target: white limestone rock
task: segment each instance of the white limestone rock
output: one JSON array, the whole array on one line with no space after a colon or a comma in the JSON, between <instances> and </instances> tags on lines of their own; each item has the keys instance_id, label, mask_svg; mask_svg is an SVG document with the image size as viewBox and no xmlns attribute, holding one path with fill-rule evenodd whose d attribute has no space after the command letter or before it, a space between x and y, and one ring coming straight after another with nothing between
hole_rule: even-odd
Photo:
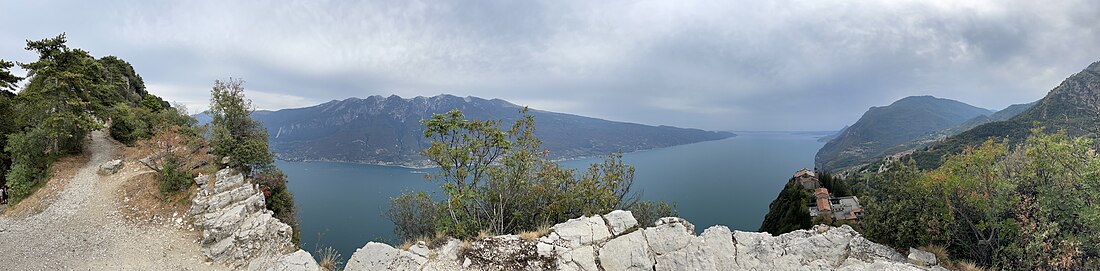
<instances>
[{"instance_id":1,"label":"white limestone rock","mask_svg":"<svg viewBox=\"0 0 1100 271\"><path fill-rule=\"evenodd\" d=\"M913 248L909 248L909 253L907 258L908 262L920 266L929 267L934 266L938 264L935 254L921 250Z\"/></svg>"},{"instance_id":2,"label":"white limestone rock","mask_svg":"<svg viewBox=\"0 0 1100 271\"><path fill-rule=\"evenodd\" d=\"M568 248L575 248L584 245L589 245L595 242L606 240L612 236L611 232L601 216L597 215L590 217L583 217L569 220L551 227L552 232L549 236L548 243Z\"/></svg>"},{"instance_id":3,"label":"white limestone rock","mask_svg":"<svg viewBox=\"0 0 1100 271\"><path fill-rule=\"evenodd\" d=\"M653 271L655 262L652 253L644 235L642 231L634 231L611 240L605 243L599 251L599 255L600 263L604 270L609 271Z\"/></svg>"},{"instance_id":4,"label":"white limestone rock","mask_svg":"<svg viewBox=\"0 0 1100 271\"><path fill-rule=\"evenodd\" d=\"M409 252L394 248L388 245L374 242L370 242L362 248L356 250L349 259L345 267L344 271L375 271L392 270L396 271L407 270L419 270L428 260Z\"/></svg>"},{"instance_id":5,"label":"white limestone rock","mask_svg":"<svg viewBox=\"0 0 1100 271\"><path fill-rule=\"evenodd\" d=\"M638 222L633 215L631 211L617 210L611 212L604 216L611 231L611 234L617 236L634 227L638 225Z\"/></svg>"},{"instance_id":6,"label":"white limestone rock","mask_svg":"<svg viewBox=\"0 0 1100 271\"><path fill-rule=\"evenodd\" d=\"M320 271L321 269L319 265L310 253L303 250L297 250L296 252L285 255L279 259L270 267L265 270L269 271Z\"/></svg>"}]
</instances>

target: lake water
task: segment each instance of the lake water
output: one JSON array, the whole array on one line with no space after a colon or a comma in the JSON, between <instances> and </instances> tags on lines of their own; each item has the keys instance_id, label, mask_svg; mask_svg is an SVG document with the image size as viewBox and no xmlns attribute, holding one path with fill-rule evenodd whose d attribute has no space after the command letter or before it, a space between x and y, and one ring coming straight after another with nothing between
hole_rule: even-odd
<instances>
[{"instance_id":1,"label":"lake water","mask_svg":"<svg viewBox=\"0 0 1100 271\"><path fill-rule=\"evenodd\" d=\"M769 204L794 172L804 167L813 168L813 155L824 144L815 140L821 134L776 132L737 132L738 136L733 138L625 154L623 161L636 167L634 189L643 193L642 200L660 200L675 202L681 216L694 224L699 231L714 225L725 225L735 230L755 231L760 226ZM407 191L439 191L436 183L423 179L423 170L396 167L323 162L294 162L278 161L278 165L288 176L299 210L302 247L312 252L320 246L333 246L346 258L369 241L382 241L393 244L393 224L382 216L388 208L388 199ZM603 159L586 159L561 162L566 166L582 169Z\"/></svg>"}]
</instances>

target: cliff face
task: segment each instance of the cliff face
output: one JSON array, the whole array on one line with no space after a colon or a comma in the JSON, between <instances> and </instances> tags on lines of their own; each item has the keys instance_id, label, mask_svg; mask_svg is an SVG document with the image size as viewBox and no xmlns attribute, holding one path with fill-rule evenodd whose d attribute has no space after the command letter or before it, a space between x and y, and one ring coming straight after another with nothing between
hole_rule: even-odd
<instances>
[{"instance_id":1,"label":"cliff face","mask_svg":"<svg viewBox=\"0 0 1100 271\"><path fill-rule=\"evenodd\" d=\"M317 270L317 264L309 253L301 250L296 251L291 241L291 227L273 217L272 211L265 209L265 199L263 193L253 184L248 183L241 174L229 169L219 170L214 176L199 176L195 180L199 187L199 194L193 199L189 213L195 225L202 230L202 254L212 261L224 263L236 269L261 270Z\"/></svg>"},{"instance_id":2,"label":"cliff face","mask_svg":"<svg viewBox=\"0 0 1100 271\"><path fill-rule=\"evenodd\" d=\"M652 227L641 227L629 211L614 211L606 215L578 218L553 226L549 234L533 240L527 240L515 235L498 236L467 243L453 239L436 248L429 248L423 242L404 250L373 242L356 251L349 259L345 271L376 270L640 270L650 271L655 270L944 270L938 266L919 266L908 262L906 257L885 246L870 242L848 226L836 227L818 226L811 230L800 230L777 236L766 233L731 231L726 226L713 226L697 236L693 225L684 219L674 217L662 218Z\"/></svg>"}]
</instances>

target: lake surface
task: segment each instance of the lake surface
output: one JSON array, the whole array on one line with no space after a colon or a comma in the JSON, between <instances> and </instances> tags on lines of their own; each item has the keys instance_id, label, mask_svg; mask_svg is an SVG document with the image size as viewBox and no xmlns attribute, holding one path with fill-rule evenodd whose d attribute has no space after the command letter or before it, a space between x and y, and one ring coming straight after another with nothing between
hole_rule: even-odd
<instances>
[{"instance_id":1,"label":"lake surface","mask_svg":"<svg viewBox=\"0 0 1100 271\"><path fill-rule=\"evenodd\" d=\"M675 202L681 216L696 225L698 232L713 225L725 225L735 230L756 231L759 227L770 203L793 173L802 168L812 168L814 155L824 144L815 140L822 134L777 132L737 132L738 136L733 138L625 154L623 161L636 167L634 189L643 193L642 200L660 200ZM369 241L382 241L393 244L393 224L383 216L388 207L388 199L407 191L439 191L437 183L423 179L423 170L396 167L325 162L297 162L277 161L278 166L289 176L289 186L295 196L299 212L302 247L311 252L322 246L333 246L346 258ZM585 159L561 162L568 167L582 169L603 159Z\"/></svg>"}]
</instances>

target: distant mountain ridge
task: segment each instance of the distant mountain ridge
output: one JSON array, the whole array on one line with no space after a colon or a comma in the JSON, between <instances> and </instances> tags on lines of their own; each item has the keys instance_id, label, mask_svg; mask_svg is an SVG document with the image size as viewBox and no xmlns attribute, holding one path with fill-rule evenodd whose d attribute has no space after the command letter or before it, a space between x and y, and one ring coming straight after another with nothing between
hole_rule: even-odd
<instances>
[{"instance_id":1,"label":"distant mountain ridge","mask_svg":"<svg viewBox=\"0 0 1100 271\"><path fill-rule=\"evenodd\" d=\"M1006 120L982 124L932 145L911 155L920 168L934 168L941 164L945 155L961 152L964 147L980 145L984 141L991 138L1007 139L1011 143L1020 143L1029 135L1032 128L1041 127L1047 132L1066 131L1070 136L1094 135L1100 131L1100 62L1094 62L1083 70L1070 76L1053 89L1043 98L1022 112Z\"/></svg>"},{"instance_id":2,"label":"distant mountain ridge","mask_svg":"<svg viewBox=\"0 0 1100 271\"><path fill-rule=\"evenodd\" d=\"M858 165L880 159L885 156L894 154L928 143L916 140L923 138L938 138L937 133L981 116L993 114L990 110L977 107L957 101L929 96L911 96L899 100L887 106L870 108L858 121L844 129L824 145L815 156L815 163L818 168L828 170L835 170Z\"/></svg>"},{"instance_id":3,"label":"distant mountain ridge","mask_svg":"<svg viewBox=\"0 0 1100 271\"><path fill-rule=\"evenodd\" d=\"M505 126L522 116L518 113L522 107L499 99L490 100L474 97L458 97L450 95L408 98L393 95L388 97L376 96L331 101L315 106L274 111L257 111L252 114L269 131L271 147L281 160L329 161L421 167L428 165L418 152L431 144L424 137L420 120L455 109L461 110L468 119L492 119L503 120ZM561 159L600 156L618 151L629 152L733 137L732 133L618 122L567 114L532 109L528 112L535 117L537 136L544 141L543 147L549 150L551 159Z\"/></svg>"}]
</instances>

